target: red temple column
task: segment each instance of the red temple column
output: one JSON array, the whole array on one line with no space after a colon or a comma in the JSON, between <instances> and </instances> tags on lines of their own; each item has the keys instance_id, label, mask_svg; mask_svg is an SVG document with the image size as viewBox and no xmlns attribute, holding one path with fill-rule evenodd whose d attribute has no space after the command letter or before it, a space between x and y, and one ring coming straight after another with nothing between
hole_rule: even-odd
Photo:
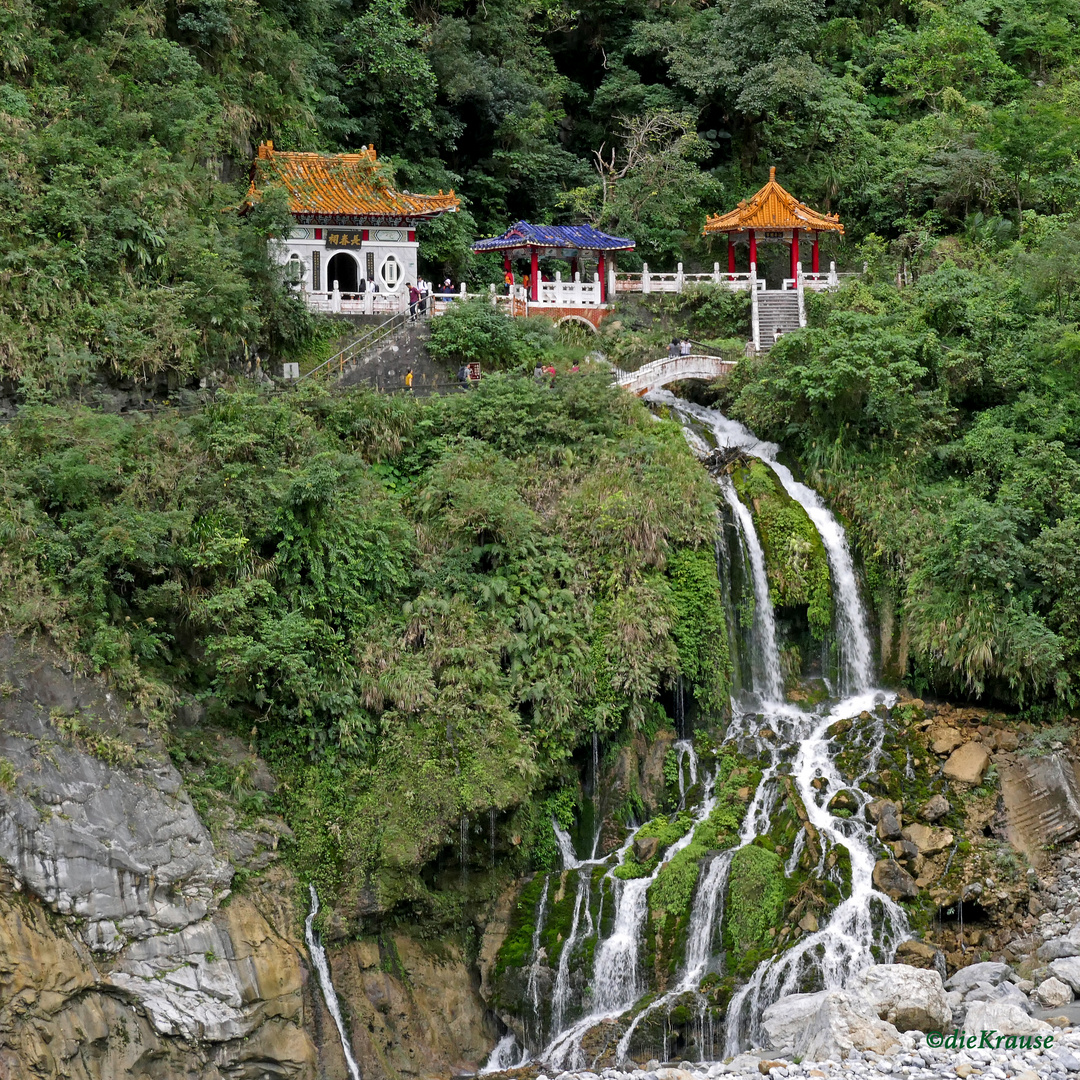
<instances>
[{"instance_id":1,"label":"red temple column","mask_svg":"<svg viewBox=\"0 0 1080 1080\"><path fill-rule=\"evenodd\" d=\"M512 266L511 259L507 253L504 257L504 272L511 272Z\"/></svg>"},{"instance_id":2,"label":"red temple column","mask_svg":"<svg viewBox=\"0 0 1080 1080\"><path fill-rule=\"evenodd\" d=\"M819 271L819 234L816 230L813 235L812 258L812 272L816 275Z\"/></svg>"},{"instance_id":3,"label":"red temple column","mask_svg":"<svg viewBox=\"0 0 1080 1080\"><path fill-rule=\"evenodd\" d=\"M791 248L791 278L795 279L797 271L797 265L799 258L799 229L793 229Z\"/></svg>"},{"instance_id":4,"label":"red temple column","mask_svg":"<svg viewBox=\"0 0 1080 1080\"><path fill-rule=\"evenodd\" d=\"M598 264L598 269L600 296L600 304L606 303L605 270L605 257L603 252L597 252Z\"/></svg>"},{"instance_id":5,"label":"red temple column","mask_svg":"<svg viewBox=\"0 0 1080 1080\"><path fill-rule=\"evenodd\" d=\"M749 254L751 267L756 267L757 257L756 234L755 230L751 229L748 231L749 239Z\"/></svg>"},{"instance_id":6,"label":"red temple column","mask_svg":"<svg viewBox=\"0 0 1080 1080\"><path fill-rule=\"evenodd\" d=\"M732 241L731 234L727 233L728 270L730 274L734 274L736 270L735 247Z\"/></svg>"},{"instance_id":7,"label":"red temple column","mask_svg":"<svg viewBox=\"0 0 1080 1080\"><path fill-rule=\"evenodd\" d=\"M530 299L533 301L538 301L540 296L538 284L539 273L538 262L538 251L535 247L531 249L530 284Z\"/></svg>"},{"instance_id":8,"label":"red temple column","mask_svg":"<svg viewBox=\"0 0 1080 1080\"><path fill-rule=\"evenodd\" d=\"M574 256L570 261L571 269L571 281L575 278L579 271L578 257Z\"/></svg>"}]
</instances>

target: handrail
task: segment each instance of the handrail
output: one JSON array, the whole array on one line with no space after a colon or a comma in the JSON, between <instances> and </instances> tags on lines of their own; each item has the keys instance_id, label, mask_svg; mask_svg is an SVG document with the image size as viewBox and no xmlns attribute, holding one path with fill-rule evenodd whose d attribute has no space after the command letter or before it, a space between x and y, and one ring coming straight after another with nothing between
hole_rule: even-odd
<instances>
[{"instance_id":1,"label":"handrail","mask_svg":"<svg viewBox=\"0 0 1080 1080\"><path fill-rule=\"evenodd\" d=\"M299 382L313 376L321 377L332 373L336 365L339 377L344 371L345 364L353 359L360 353L376 345L405 324L410 319L410 312L407 308L393 314L387 319L362 333L332 357L308 371L297 380Z\"/></svg>"}]
</instances>

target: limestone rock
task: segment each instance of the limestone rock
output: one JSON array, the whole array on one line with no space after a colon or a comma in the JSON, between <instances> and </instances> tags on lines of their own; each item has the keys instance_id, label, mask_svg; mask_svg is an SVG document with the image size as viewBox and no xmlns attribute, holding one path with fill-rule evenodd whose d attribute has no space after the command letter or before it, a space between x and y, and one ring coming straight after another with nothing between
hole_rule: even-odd
<instances>
[{"instance_id":1,"label":"limestone rock","mask_svg":"<svg viewBox=\"0 0 1080 1080\"><path fill-rule=\"evenodd\" d=\"M1019 737L1016 732L1006 729L999 729L996 733L996 743L997 749L1011 752L1017 750L1019 745Z\"/></svg>"},{"instance_id":2,"label":"limestone rock","mask_svg":"<svg viewBox=\"0 0 1080 1080\"><path fill-rule=\"evenodd\" d=\"M1041 1035L1050 1034L1054 1031L1049 1024L1028 1015L1016 1005L1000 1002L984 1002L976 1001L969 1005L963 1028L970 1033L976 1033L982 1030L993 1030L1002 1035Z\"/></svg>"},{"instance_id":3,"label":"limestone rock","mask_svg":"<svg viewBox=\"0 0 1080 1080\"><path fill-rule=\"evenodd\" d=\"M1058 937L1046 941L1038 948L1037 953L1038 958L1045 961L1051 961L1080 955L1080 945L1067 938Z\"/></svg>"},{"instance_id":4,"label":"limestone rock","mask_svg":"<svg viewBox=\"0 0 1080 1080\"><path fill-rule=\"evenodd\" d=\"M931 748L935 754L944 756L950 754L963 743L963 736L956 728L945 725L936 725L930 729L929 734L931 742Z\"/></svg>"},{"instance_id":5,"label":"limestone rock","mask_svg":"<svg viewBox=\"0 0 1080 1080\"><path fill-rule=\"evenodd\" d=\"M945 796L939 793L931 797L919 810L919 816L925 821L932 823L947 815L951 808L949 803Z\"/></svg>"},{"instance_id":6,"label":"limestone rock","mask_svg":"<svg viewBox=\"0 0 1080 1080\"><path fill-rule=\"evenodd\" d=\"M1048 1008L1053 1008L1071 1003L1074 996L1072 988L1064 982L1052 976L1040 984L1034 992L1036 998L1041 1005Z\"/></svg>"},{"instance_id":7,"label":"limestone rock","mask_svg":"<svg viewBox=\"0 0 1080 1080\"><path fill-rule=\"evenodd\" d=\"M972 785L980 783L990 763L990 757L985 746L980 743L968 742L951 753L944 766L944 775L951 780Z\"/></svg>"},{"instance_id":8,"label":"limestone rock","mask_svg":"<svg viewBox=\"0 0 1080 1080\"><path fill-rule=\"evenodd\" d=\"M1049 970L1052 976L1068 984L1075 993L1080 993L1080 957L1069 957L1055 960L1049 964Z\"/></svg>"},{"instance_id":9,"label":"limestone rock","mask_svg":"<svg viewBox=\"0 0 1080 1080\"><path fill-rule=\"evenodd\" d=\"M952 1020L941 977L936 970L917 969L904 964L886 964L869 967L853 980L849 990L869 1001L880 1019L889 1022L900 1031L917 1031L945 1030Z\"/></svg>"},{"instance_id":10,"label":"limestone rock","mask_svg":"<svg viewBox=\"0 0 1080 1080\"><path fill-rule=\"evenodd\" d=\"M918 895L918 889L913 878L896 861L889 859L883 859L876 863L873 872L873 881L876 887L895 900L912 899Z\"/></svg>"},{"instance_id":11,"label":"limestone rock","mask_svg":"<svg viewBox=\"0 0 1080 1080\"><path fill-rule=\"evenodd\" d=\"M931 856L950 849L954 842L954 835L949 829L937 828L915 823L904 828L902 836L916 845L920 854L926 857Z\"/></svg>"},{"instance_id":12,"label":"limestone rock","mask_svg":"<svg viewBox=\"0 0 1080 1080\"><path fill-rule=\"evenodd\" d=\"M958 990L965 993L980 983L985 982L995 986L1005 980L1012 972L1010 966L1002 962L988 961L967 966L956 971L945 983L946 988L952 990Z\"/></svg>"},{"instance_id":13,"label":"limestone rock","mask_svg":"<svg viewBox=\"0 0 1080 1080\"><path fill-rule=\"evenodd\" d=\"M842 1060L850 1056L853 1050L883 1054L904 1045L900 1034L893 1025L881 1020L867 1001L847 991L824 991L814 994L793 995L781 999L766 1010L763 1016L763 1027L773 1045L794 1045L794 1054L808 1060ZM784 1041L774 1044L774 1037Z\"/></svg>"},{"instance_id":14,"label":"limestone rock","mask_svg":"<svg viewBox=\"0 0 1080 1080\"><path fill-rule=\"evenodd\" d=\"M884 840L895 840L901 838L902 820L899 807L894 802L886 802L881 805L877 821L877 835Z\"/></svg>"}]
</instances>

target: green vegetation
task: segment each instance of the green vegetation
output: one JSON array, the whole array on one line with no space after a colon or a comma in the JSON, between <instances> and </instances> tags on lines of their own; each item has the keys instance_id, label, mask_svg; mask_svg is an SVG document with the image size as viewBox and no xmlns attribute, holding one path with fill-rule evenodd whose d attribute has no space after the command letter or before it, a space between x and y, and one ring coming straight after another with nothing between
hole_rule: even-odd
<instances>
[{"instance_id":1,"label":"green vegetation","mask_svg":"<svg viewBox=\"0 0 1080 1080\"><path fill-rule=\"evenodd\" d=\"M913 287L899 292L890 281L870 281L814 300L811 329L782 343L759 364L747 368L731 394L731 409L763 438L782 439L850 518L884 625L896 627L886 644L884 661L904 667L915 685L943 693L982 693L1013 705L1046 698L1066 705L1073 700L1080 656L1080 596L1075 585L1080 516L1080 354L1075 326L1080 310L1080 225L1028 213L1022 238L1005 246L982 239L930 247L921 260L923 272Z\"/></svg>"},{"instance_id":2,"label":"green vegetation","mask_svg":"<svg viewBox=\"0 0 1080 1080\"><path fill-rule=\"evenodd\" d=\"M196 416L142 420L56 406L30 406L0 432L1 606L4 621L15 630L47 630L71 652L109 674L164 728L181 693L205 701L209 722L226 728L267 758L281 781L276 799L295 833L295 862L331 898L371 888L379 906L436 904L414 871L445 853L456 863L460 820L496 811L502 847L517 867L554 864L549 818L572 819L576 797L569 756L596 731L617 741L647 722L661 689L682 675L689 692L715 704L726 699L722 646L706 641L719 624L719 594L712 558L716 489L691 456L680 431L612 388L605 373L581 373L542 387L529 378L491 377L469 394L427 401L315 389L285 398L229 395ZM254 798L235 771L195 758L185 766L203 790L232 791L240 806ZM70 735L89 741L92 734L64 720ZM113 745L94 735L100 753Z\"/></svg>"},{"instance_id":3,"label":"green vegetation","mask_svg":"<svg viewBox=\"0 0 1080 1080\"><path fill-rule=\"evenodd\" d=\"M756 845L749 845L738 850L732 859L725 910L725 942L729 942L735 956L742 956L750 949L764 947L769 941L769 931L778 927L785 900L785 881L783 875L783 862L779 856Z\"/></svg>"}]
</instances>

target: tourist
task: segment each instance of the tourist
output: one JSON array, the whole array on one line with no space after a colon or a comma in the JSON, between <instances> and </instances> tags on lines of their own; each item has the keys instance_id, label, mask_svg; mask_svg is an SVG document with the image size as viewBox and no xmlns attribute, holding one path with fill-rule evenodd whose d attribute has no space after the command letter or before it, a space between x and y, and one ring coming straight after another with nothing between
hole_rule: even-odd
<instances>
[{"instance_id":1,"label":"tourist","mask_svg":"<svg viewBox=\"0 0 1080 1080\"><path fill-rule=\"evenodd\" d=\"M441 291L448 297L452 296L453 290L452 282L450 277L446 277L443 282Z\"/></svg>"},{"instance_id":2,"label":"tourist","mask_svg":"<svg viewBox=\"0 0 1080 1080\"><path fill-rule=\"evenodd\" d=\"M668 358L674 358L678 356L680 351L680 344L677 338L673 338L668 349Z\"/></svg>"},{"instance_id":3,"label":"tourist","mask_svg":"<svg viewBox=\"0 0 1080 1080\"><path fill-rule=\"evenodd\" d=\"M361 295L365 294L367 287L367 283L365 278L361 277L358 286L358 293Z\"/></svg>"},{"instance_id":4,"label":"tourist","mask_svg":"<svg viewBox=\"0 0 1080 1080\"><path fill-rule=\"evenodd\" d=\"M413 371L411 368L407 370L405 377L405 384L407 389L411 391L413 384Z\"/></svg>"},{"instance_id":5,"label":"tourist","mask_svg":"<svg viewBox=\"0 0 1080 1080\"><path fill-rule=\"evenodd\" d=\"M776 327L774 331L774 344L779 341L783 333L782 327Z\"/></svg>"},{"instance_id":6,"label":"tourist","mask_svg":"<svg viewBox=\"0 0 1080 1080\"><path fill-rule=\"evenodd\" d=\"M512 269L507 269L504 276L504 280L506 288L506 292L508 296L512 295L514 283L514 275Z\"/></svg>"},{"instance_id":7,"label":"tourist","mask_svg":"<svg viewBox=\"0 0 1080 1080\"><path fill-rule=\"evenodd\" d=\"M684 357L691 355L691 344L688 338L683 338L680 344L680 355Z\"/></svg>"},{"instance_id":8,"label":"tourist","mask_svg":"<svg viewBox=\"0 0 1080 1080\"><path fill-rule=\"evenodd\" d=\"M420 292L413 284L407 283L409 302L410 321L415 321L417 316L417 310L420 299Z\"/></svg>"}]
</instances>

